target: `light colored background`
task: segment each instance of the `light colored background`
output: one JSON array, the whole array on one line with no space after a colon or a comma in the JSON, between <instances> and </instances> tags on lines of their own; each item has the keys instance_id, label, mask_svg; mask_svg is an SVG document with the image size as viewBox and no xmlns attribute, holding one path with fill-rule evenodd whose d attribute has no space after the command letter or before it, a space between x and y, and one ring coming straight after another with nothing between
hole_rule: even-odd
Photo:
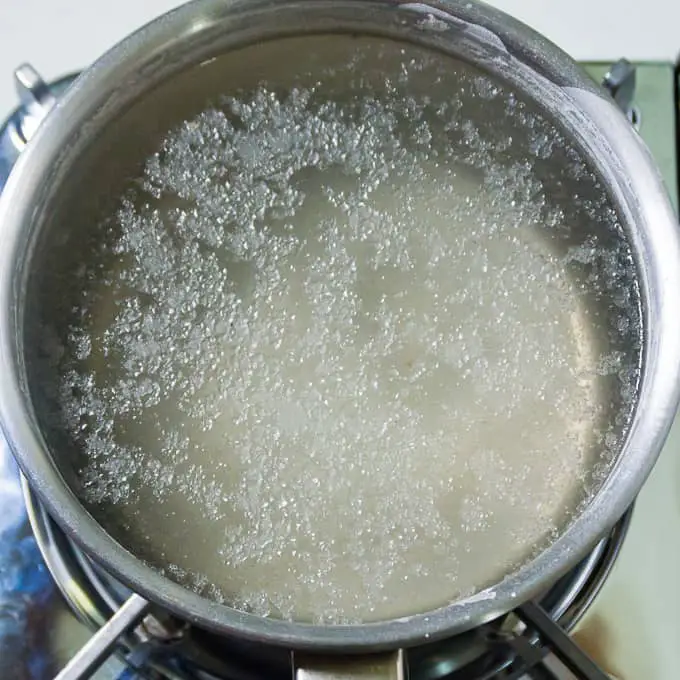
<instances>
[{"instance_id":1,"label":"light colored background","mask_svg":"<svg viewBox=\"0 0 680 680\"><path fill-rule=\"evenodd\" d=\"M128 33L157 15L181 3L176 0L0 0L0 118L15 103L11 74L13 68L23 61L29 61L47 78L53 78L86 65ZM620 0L491 0L494 4L538 29L578 59L610 59L625 55L630 59L657 60L674 60L680 53L680 0L638 0L630 3Z\"/></svg>"}]
</instances>

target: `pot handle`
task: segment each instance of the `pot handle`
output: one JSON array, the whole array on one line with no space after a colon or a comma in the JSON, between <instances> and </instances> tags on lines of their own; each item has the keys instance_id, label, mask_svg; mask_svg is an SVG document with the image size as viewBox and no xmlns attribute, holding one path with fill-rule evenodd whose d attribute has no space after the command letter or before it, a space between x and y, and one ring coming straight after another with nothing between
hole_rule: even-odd
<instances>
[{"instance_id":1,"label":"pot handle","mask_svg":"<svg viewBox=\"0 0 680 680\"><path fill-rule=\"evenodd\" d=\"M327 656L314 656L293 652L294 680L406 680L404 657L404 650L398 651L381 654L355 656L341 656L337 657Z\"/></svg>"}]
</instances>

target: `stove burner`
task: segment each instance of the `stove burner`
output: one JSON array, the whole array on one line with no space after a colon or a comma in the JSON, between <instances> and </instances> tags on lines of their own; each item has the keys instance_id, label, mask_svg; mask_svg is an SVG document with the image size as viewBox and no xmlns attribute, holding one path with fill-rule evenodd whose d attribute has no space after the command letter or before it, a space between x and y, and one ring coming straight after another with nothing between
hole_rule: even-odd
<instances>
[{"instance_id":1,"label":"stove burner","mask_svg":"<svg viewBox=\"0 0 680 680\"><path fill-rule=\"evenodd\" d=\"M527 634L527 620L536 609L542 610L565 631L570 631L581 618L602 587L618 555L631 519L632 508L607 537L601 541L577 567L559 581L537 601L541 605L528 613L523 610L464 634L409 650L408 659L411 680L482 680L486 678L514 677L502 673L515 672L520 656L516 641L530 645L540 657L545 656L538 633ZM261 645L223 638L180 622L170 615L155 612L153 616L147 616L134 632L120 641L119 651L133 667L147 666L163 678L217 678L224 680L291 678L290 653L281 649L264 649ZM128 599L132 593L89 558L64 534L48 514L28 485L24 481L23 488L30 524L43 557L59 588L77 616L94 630L100 628Z\"/></svg>"}]
</instances>

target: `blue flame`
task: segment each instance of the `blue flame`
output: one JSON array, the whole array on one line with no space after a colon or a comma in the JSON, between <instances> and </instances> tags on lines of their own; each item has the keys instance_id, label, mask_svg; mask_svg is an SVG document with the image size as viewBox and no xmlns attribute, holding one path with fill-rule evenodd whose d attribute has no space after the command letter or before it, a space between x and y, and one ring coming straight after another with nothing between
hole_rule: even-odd
<instances>
[{"instance_id":1,"label":"blue flame","mask_svg":"<svg viewBox=\"0 0 680 680\"><path fill-rule=\"evenodd\" d=\"M0 677L16 680L46 680L52 671L48 646L48 622L44 616L46 606L53 595L55 588L35 541L31 533L23 498L18 469L5 441L0 438Z\"/></svg>"}]
</instances>

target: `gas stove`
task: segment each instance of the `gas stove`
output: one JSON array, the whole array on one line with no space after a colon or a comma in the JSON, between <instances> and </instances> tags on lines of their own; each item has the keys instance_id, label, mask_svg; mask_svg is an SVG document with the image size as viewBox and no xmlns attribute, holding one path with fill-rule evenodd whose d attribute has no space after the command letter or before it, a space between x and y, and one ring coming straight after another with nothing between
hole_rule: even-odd
<instances>
[{"instance_id":1,"label":"gas stove","mask_svg":"<svg viewBox=\"0 0 680 680\"><path fill-rule=\"evenodd\" d=\"M410 680L599 679L609 676L622 680L676 680L680 664L680 578L680 425L677 421L655 469L634 506L579 565L533 603L479 629L451 639L407 651ZM60 530L20 475L6 444L0 439L0 677L15 680L44 680L58 676L62 680L90 677L83 670L103 660L93 677L102 680L253 680L291 677L290 652L222 638L197 629L162 612L154 611L90 559ZM676 208L678 204L677 153L678 73L671 63L630 64L623 59L615 64L585 64L593 78L603 81L648 144L659 165ZM68 86L72 75L46 85L30 66L22 66L15 75L22 103L0 129L0 190L15 160L52 103ZM107 640L99 651L88 639L103 626Z\"/></svg>"}]
</instances>

